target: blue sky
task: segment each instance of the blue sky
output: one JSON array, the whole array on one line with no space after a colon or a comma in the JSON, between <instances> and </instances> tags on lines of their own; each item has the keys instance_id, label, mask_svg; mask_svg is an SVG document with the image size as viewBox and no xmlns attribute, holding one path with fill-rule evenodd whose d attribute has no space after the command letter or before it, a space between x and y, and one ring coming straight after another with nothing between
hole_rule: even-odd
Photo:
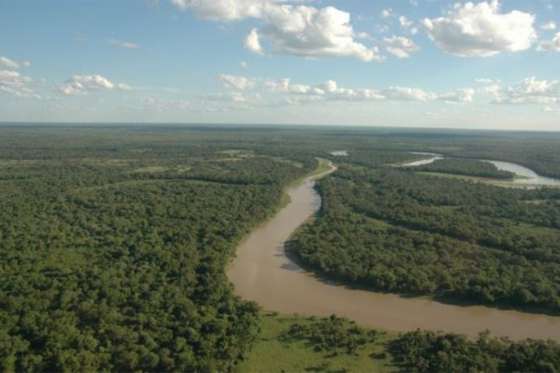
<instances>
[{"instance_id":1,"label":"blue sky","mask_svg":"<svg viewBox=\"0 0 560 373\"><path fill-rule=\"evenodd\" d=\"M0 121L263 123L322 124L560 130L560 0L521 1L517 0L458 2L427 0L369 1L361 0L330 1L326 0L56 0L0 0Z\"/></svg>"}]
</instances>

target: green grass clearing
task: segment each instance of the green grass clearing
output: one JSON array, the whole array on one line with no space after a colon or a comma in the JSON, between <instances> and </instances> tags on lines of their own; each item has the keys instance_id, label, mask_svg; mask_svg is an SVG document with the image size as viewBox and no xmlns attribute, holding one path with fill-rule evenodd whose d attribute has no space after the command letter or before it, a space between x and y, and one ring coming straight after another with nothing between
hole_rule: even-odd
<instances>
[{"instance_id":1,"label":"green grass clearing","mask_svg":"<svg viewBox=\"0 0 560 373\"><path fill-rule=\"evenodd\" d=\"M316 352L312 346L303 341L286 341L281 337L294 323L307 324L311 323L314 318L295 316L289 316L266 313L261 320L261 332L254 346L245 360L237 368L238 373L279 373L284 372L288 373L309 372L345 372L349 373L360 372L389 372L397 370L391 365L389 355L385 351L385 344L390 338L389 334L381 333L375 342L368 344L355 355L339 354L331 357L329 352Z\"/></svg>"}]
</instances>

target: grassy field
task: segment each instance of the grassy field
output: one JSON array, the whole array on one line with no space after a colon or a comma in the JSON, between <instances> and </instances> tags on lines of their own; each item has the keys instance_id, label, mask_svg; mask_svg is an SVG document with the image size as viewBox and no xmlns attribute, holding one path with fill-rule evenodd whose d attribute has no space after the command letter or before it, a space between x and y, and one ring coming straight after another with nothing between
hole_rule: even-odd
<instances>
[{"instance_id":1,"label":"grassy field","mask_svg":"<svg viewBox=\"0 0 560 373\"><path fill-rule=\"evenodd\" d=\"M256 343L245 361L238 366L238 373L267 373L328 372L332 373L339 372L385 372L396 371L391 366L388 355L384 355L385 351L385 344L389 337L387 334L380 335L377 341L367 345L355 355L340 354L333 356L326 352L316 352L313 347L303 341L284 340L282 336L292 324L297 323L303 324L312 322L310 318L270 314L264 314L262 318L260 335Z\"/></svg>"}]
</instances>

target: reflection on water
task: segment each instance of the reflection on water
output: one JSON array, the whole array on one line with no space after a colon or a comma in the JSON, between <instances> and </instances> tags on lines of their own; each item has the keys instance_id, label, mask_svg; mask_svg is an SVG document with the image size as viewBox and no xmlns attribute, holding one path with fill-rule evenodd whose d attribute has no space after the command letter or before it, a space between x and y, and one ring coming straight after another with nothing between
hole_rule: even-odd
<instances>
[{"instance_id":1,"label":"reflection on water","mask_svg":"<svg viewBox=\"0 0 560 373\"><path fill-rule=\"evenodd\" d=\"M532 170L523 166L516 164L508 162L498 161L485 161L493 164L500 170L507 171L511 172L515 174L520 177L514 179L513 182L516 184L531 186L560 186L560 180L541 176Z\"/></svg>"},{"instance_id":2,"label":"reflection on water","mask_svg":"<svg viewBox=\"0 0 560 373\"><path fill-rule=\"evenodd\" d=\"M521 186L533 187L548 186L560 187L560 180L541 176L529 168L514 163L501 161L485 160L479 160L494 164L499 170L513 172L517 177L512 180L511 183ZM411 167L427 165L439 160L447 158L440 154L424 152L411 152L411 154L422 155L426 155L425 159L402 164L401 167Z\"/></svg>"},{"instance_id":3,"label":"reflection on water","mask_svg":"<svg viewBox=\"0 0 560 373\"><path fill-rule=\"evenodd\" d=\"M327 316L333 314L350 318L363 325L397 331L413 330L417 328L461 333L473 336L487 329L496 336L507 336L514 339L529 338L549 338L560 340L560 317L545 316L478 306L465 307L440 303L424 298L403 298L396 295L383 294L350 288L323 281L300 267L285 255L284 245L294 231L319 209L320 198L313 188L314 182L309 179L304 183L288 190L291 202L270 220L253 231L237 250L237 256L228 271L228 275L238 295L245 299L255 301L266 310L307 315Z\"/></svg>"},{"instance_id":4,"label":"reflection on water","mask_svg":"<svg viewBox=\"0 0 560 373\"><path fill-rule=\"evenodd\" d=\"M438 160L445 159L442 155L434 153L420 152L411 152L411 154L419 155L423 155L427 156L427 158L402 164L401 166L404 167L412 167L426 165L430 164Z\"/></svg>"}]
</instances>

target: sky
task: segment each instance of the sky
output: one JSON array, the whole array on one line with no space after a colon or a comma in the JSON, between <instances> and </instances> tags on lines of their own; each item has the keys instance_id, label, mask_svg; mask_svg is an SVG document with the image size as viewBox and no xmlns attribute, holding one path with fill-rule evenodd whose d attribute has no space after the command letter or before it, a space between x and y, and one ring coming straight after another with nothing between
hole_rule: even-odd
<instances>
[{"instance_id":1,"label":"sky","mask_svg":"<svg viewBox=\"0 0 560 373\"><path fill-rule=\"evenodd\" d=\"M537 130L560 131L560 0L489 0L485 1L407 0L0 0L0 122L87 122L307 124Z\"/></svg>"}]
</instances>

